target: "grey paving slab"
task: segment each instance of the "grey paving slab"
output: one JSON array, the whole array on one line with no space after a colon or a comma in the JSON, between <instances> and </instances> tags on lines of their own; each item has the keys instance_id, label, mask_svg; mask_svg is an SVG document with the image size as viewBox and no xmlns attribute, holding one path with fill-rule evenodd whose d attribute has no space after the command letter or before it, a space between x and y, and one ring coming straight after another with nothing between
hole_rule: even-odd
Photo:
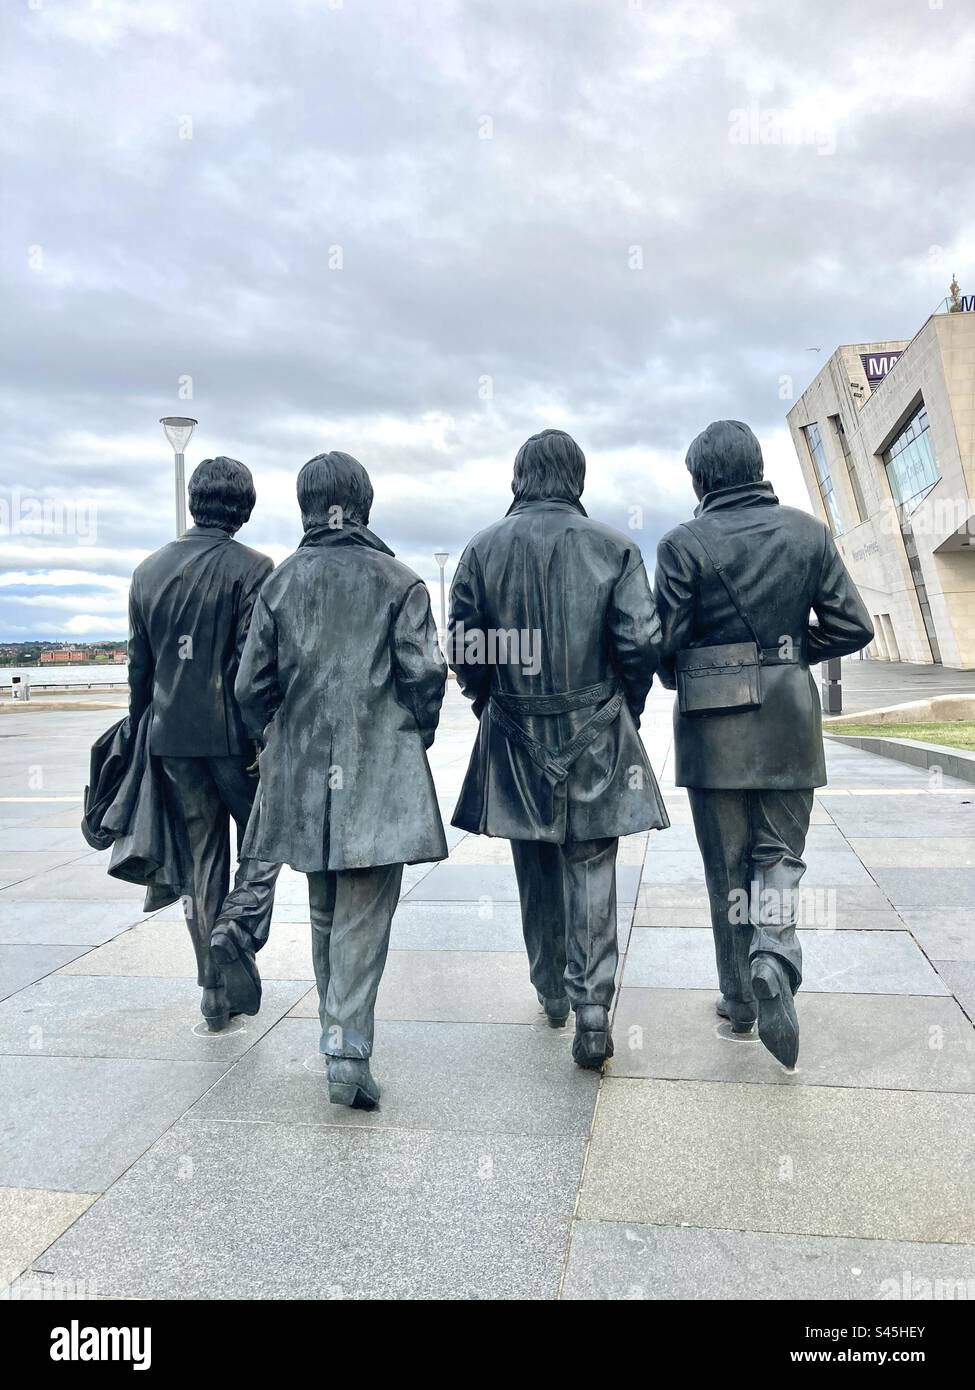
<instances>
[{"instance_id":1,"label":"grey paving slab","mask_svg":"<svg viewBox=\"0 0 975 1390\"><path fill-rule=\"evenodd\" d=\"M56 975L24 989L0 1004L0 1053L128 1058L200 1060L229 1062L242 1054L298 1000L308 987L305 981L268 981L264 987L261 1011L256 1017L235 1019L222 1033L209 1033L199 1013L200 990L193 980Z\"/></svg>"},{"instance_id":2,"label":"grey paving slab","mask_svg":"<svg viewBox=\"0 0 975 1390\"><path fill-rule=\"evenodd\" d=\"M975 1207L970 1178L975 1157L975 1096L827 1087L610 1079L602 1087L578 1212L581 1220L693 1226L961 1244L975 1244Z\"/></svg>"},{"instance_id":3,"label":"grey paving slab","mask_svg":"<svg viewBox=\"0 0 975 1390\"><path fill-rule=\"evenodd\" d=\"M111 1294L144 1298L215 1299L554 1299L583 1156L579 1138L438 1134L428 1132L184 1122L174 1127L44 1255L44 1267L60 1279L84 1279Z\"/></svg>"},{"instance_id":4,"label":"grey paving slab","mask_svg":"<svg viewBox=\"0 0 975 1390\"><path fill-rule=\"evenodd\" d=\"M566 1300L827 1300L854 1301L970 1298L975 1284L975 1246L769 1234L736 1230L703 1230L692 1227L576 1222L573 1226L567 1271L561 1297Z\"/></svg>"},{"instance_id":5,"label":"grey paving slab","mask_svg":"<svg viewBox=\"0 0 975 1390\"><path fill-rule=\"evenodd\" d=\"M391 936L391 948L404 950L437 950L518 952L524 949L519 903L492 900L483 903L465 902L401 901L394 917ZM617 906L618 933L621 945L625 945L633 915L634 903L620 900Z\"/></svg>"},{"instance_id":6,"label":"grey paving slab","mask_svg":"<svg viewBox=\"0 0 975 1390\"><path fill-rule=\"evenodd\" d=\"M0 889L5 889L24 880L29 880L39 875L45 875L51 870L60 866L66 866L89 855L90 851L84 845L81 850L35 851L0 851Z\"/></svg>"},{"instance_id":7,"label":"grey paving slab","mask_svg":"<svg viewBox=\"0 0 975 1390\"><path fill-rule=\"evenodd\" d=\"M64 864L10 885L2 890L2 900L7 903L23 900L61 900L65 901L122 900L140 906L145 896L145 889L111 877L106 873L108 857L92 855L70 864Z\"/></svg>"},{"instance_id":8,"label":"grey paving slab","mask_svg":"<svg viewBox=\"0 0 975 1390\"><path fill-rule=\"evenodd\" d=\"M451 850L449 862L453 864L471 864L512 866L512 858L509 840L471 834L465 834L460 842Z\"/></svg>"},{"instance_id":9,"label":"grey paving slab","mask_svg":"<svg viewBox=\"0 0 975 1390\"><path fill-rule=\"evenodd\" d=\"M963 908L940 908L934 909L904 908L900 914L905 925L912 933L929 958L936 960L975 961L975 913Z\"/></svg>"},{"instance_id":10,"label":"grey paving slab","mask_svg":"<svg viewBox=\"0 0 975 1390\"><path fill-rule=\"evenodd\" d=\"M28 1271L23 1275L13 1280L5 1290L0 1287L0 1299L5 1298L18 1303L28 1301L125 1301L98 1292L96 1287L90 1282L82 1279L63 1280L35 1271Z\"/></svg>"},{"instance_id":11,"label":"grey paving slab","mask_svg":"<svg viewBox=\"0 0 975 1390\"><path fill-rule=\"evenodd\" d=\"M710 927L710 911L706 905L694 907L670 906L645 906L637 905L635 909L633 925L640 927L696 928L701 929Z\"/></svg>"},{"instance_id":12,"label":"grey paving slab","mask_svg":"<svg viewBox=\"0 0 975 1390\"><path fill-rule=\"evenodd\" d=\"M818 993L801 990L796 1000L801 1036L799 1065L793 1073L777 1065L760 1043L756 1031L737 1036L715 1014L716 991L624 988L619 993L614 1025L616 1051L608 1072L613 1076L777 1084L789 1086L816 1085L930 1091L975 1092L975 1029L952 997Z\"/></svg>"},{"instance_id":13,"label":"grey paving slab","mask_svg":"<svg viewBox=\"0 0 975 1390\"><path fill-rule=\"evenodd\" d=\"M0 1289L22 1273L96 1198L97 1194L85 1194L4 1187L0 1189Z\"/></svg>"},{"instance_id":14,"label":"grey paving slab","mask_svg":"<svg viewBox=\"0 0 975 1390\"><path fill-rule=\"evenodd\" d=\"M449 862L436 865L405 897L407 902L426 901L477 901L488 898L497 901L518 902L518 893L514 869L496 865L454 864ZM632 900L636 897L640 873L637 865L622 865L617 867L617 892L619 900Z\"/></svg>"},{"instance_id":15,"label":"grey paving slab","mask_svg":"<svg viewBox=\"0 0 975 1390\"><path fill-rule=\"evenodd\" d=\"M914 868L975 868L975 838L957 836L939 837L897 837L854 838L850 840L851 848L869 869L900 868L907 866Z\"/></svg>"},{"instance_id":16,"label":"grey paving slab","mask_svg":"<svg viewBox=\"0 0 975 1390\"><path fill-rule=\"evenodd\" d=\"M410 891L425 879L436 865L427 863L423 863L416 865L408 865L404 867L401 889L401 899L405 897Z\"/></svg>"},{"instance_id":17,"label":"grey paving slab","mask_svg":"<svg viewBox=\"0 0 975 1390\"><path fill-rule=\"evenodd\" d=\"M878 868L873 871L874 878L895 907L941 907L975 909L975 869L927 868L906 868Z\"/></svg>"},{"instance_id":18,"label":"grey paving slab","mask_svg":"<svg viewBox=\"0 0 975 1390\"><path fill-rule=\"evenodd\" d=\"M975 1020L975 964L968 962L946 961L936 961L936 967L941 977L971 1019Z\"/></svg>"},{"instance_id":19,"label":"grey paving slab","mask_svg":"<svg viewBox=\"0 0 975 1390\"><path fill-rule=\"evenodd\" d=\"M0 1185L85 1193L102 1192L224 1072L225 1065L209 1061L187 1062L42 1056L0 1057L0 1089L4 1097L4 1140L0 1153Z\"/></svg>"},{"instance_id":20,"label":"grey paving slab","mask_svg":"<svg viewBox=\"0 0 975 1390\"><path fill-rule=\"evenodd\" d=\"M949 992L908 932L799 930L798 934L803 953L803 990L862 994L943 995ZM635 928L631 934L623 975L623 985L649 988L710 989L717 987L712 932L703 928Z\"/></svg>"},{"instance_id":21,"label":"grey paving slab","mask_svg":"<svg viewBox=\"0 0 975 1390\"><path fill-rule=\"evenodd\" d=\"M90 848L78 828L70 829L27 827L0 828L0 852L31 852L74 851L78 857L90 852Z\"/></svg>"},{"instance_id":22,"label":"grey paving slab","mask_svg":"<svg viewBox=\"0 0 975 1390\"><path fill-rule=\"evenodd\" d=\"M684 883L658 884L643 884L638 891L637 908L658 910L673 909L685 911L703 911L708 909L709 899L703 880L700 884Z\"/></svg>"},{"instance_id":23,"label":"grey paving slab","mask_svg":"<svg viewBox=\"0 0 975 1390\"><path fill-rule=\"evenodd\" d=\"M377 1000L377 1018L408 1021L508 1023L533 1025L546 1022L529 979L525 950L514 952L390 951ZM291 1011L293 1016L318 1018L318 994L314 988Z\"/></svg>"},{"instance_id":24,"label":"grey paving slab","mask_svg":"<svg viewBox=\"0 0 975 1390\"><path fill-rule=\"evenodd\" d=\"M192 1112L194 1118L262 1122L518 1134L585 1135L589 1127L599 1077L579 1070L570 1060L571 1031L518 1025L377 1021L373 1068L383 1090L380 1108L369 1113L328 1104L324 1060L318 1051L320 1035L317 1019L287 1018L271 1031Z\"/></svg>"},{"instance_id":25,"label":"grey paving slab","mask_svg":"<svg viewBox=\"0 0 975 1390\"><path fill-rule=\"evenodd\" d=\"M196 980L195 956L184 923L156 916L143 922L73 962L63 973L80 975L153 976ZM263 980L313 980L311 952L311 927L307 922L307 905L305 922L274 921L267 944L260 953L259 966Z\"/></svg>"},{"instance_id":26,"label":"grey paving slab","mask_svg":"<svg viewBox=\"0 0 975 1390\"><path fill-rule=\"evenodd\" d=\"M72 902L68 908L63 901L40 900L28 902L20 901L6 902L0 893L0 943L46 945L100 945L146 917L139 903L117 901Z\"/></svg>"},{"instance_id":27,"label":"grey paving slab","mask_svg":"<svg viewBox=\"0 0 975 1390\"><path fill-rule=\"evenodd\" d=\"M839 829L850 838L962 837L969 838L975 837L975 795L971 791L947 794L935 792L904 796L894 795L867 796L847 795L832 795L827 791L822 794L823 802Z\"/></svg>"},{"instance_id":28,"label":"grey paving slab","mask_svg":"<svg viewBox=\"0 0 975 1390\"><path fill-rule=\"evenodd\" d=\"M80 954L86 948L55 945L1 944L0 949L0 1000L3 1000L57 970Z\"/></svg>"},{"instance_id":29,"label":"grey paving slab","mask_svg":"<svg viewBox=\"0 0 975 1390\"><path fill-rule=\"evenodd\" d=\"M82 803L80 799L75 804L54 810L49 807L42 812L35 815L31 814L26 815L21 823L25 828L30 827L64 829L76 828L79 823L82 812Z\"/></svg>"},{"instance_id":30,"label":"grey paving slab","mask_svg":"<svg viewBox=\"0 0 975 1390\"><path fill-rule=\"evenodd\" d=\"M391 937L391 948L396 949L512 952L524 949L519 906L517 902L492 902L488 903L401 901L394 916Z\"/></svg>"}]
</instances>

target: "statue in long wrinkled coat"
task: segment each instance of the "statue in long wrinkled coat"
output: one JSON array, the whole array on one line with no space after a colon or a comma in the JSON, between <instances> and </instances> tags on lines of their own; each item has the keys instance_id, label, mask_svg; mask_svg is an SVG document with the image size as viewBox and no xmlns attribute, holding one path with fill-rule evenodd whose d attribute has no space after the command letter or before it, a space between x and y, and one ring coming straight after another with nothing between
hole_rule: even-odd
<instances>
[{"instance_id":1,"label":"statue in long wrinkled coat","mask_svg":"<svg viewBox=\"0 0 975 1390\"><path fill-rule=\"evenodd\" d=\"M532 982L552 1026L564 1026L571 1006L576 1014L573 1057L581 1067L599 1068L613 1050L609 1023L618 961L615 867L619 836L670 824L637 728L652 680L659 626L640 550L630 538L588 518L580 502L585 476L585 456L570 435L547 429L527 440L516 456L509 514L470 541L452 581L448 656L481 724L453 822L464 830L511 840Z\"/></svg>"},{"instance_id":2,"label":"statue in long wrinkled coat","mask_svg":"<svg viewBox=\"0 0 975 1390\"><path fill-rule=\"evenodd\" d=\"M283 862L308 875L313 957L331 1102L369 1109L377 1104L380 1090L370 1070L375 1006L405 863L444 860L447 848L426 751L433 743L446 683L446 666L439 647L426 586L367 526L374 492L365 468L348 454L333 452L314 457L298 474L297 491L305 534L299 548L276 569L257 600L236 683L236 696L251 734L264 745L260 758L260 790L242 848L242 856Z\"/></svg>"},{"instance_id":3,"label":"statue in long wrinkled coat","mask_svg":"<svg viewBox=\"0 0 975 1390\"><path fill-rule=\"evenodd\" d=\"M699 504L693 520L667 533L658 546L655 595L662 628L661 681L679 692L674 711L677 784L687 789L708 888L721 996L716 1008L737 1033L750 1031L757 1017L760 1040L786 1066L796 1065L800 1033L793 997L801 982L801 951L795 928L806 837L816 788L826 783L819 698L810 665L857 651L873 639L872 623L826 525L809 514L781 505L763 475L762 447L750 428L736 420L713 423L693 441L685 459Z\"/></svg>"}]
</instances>

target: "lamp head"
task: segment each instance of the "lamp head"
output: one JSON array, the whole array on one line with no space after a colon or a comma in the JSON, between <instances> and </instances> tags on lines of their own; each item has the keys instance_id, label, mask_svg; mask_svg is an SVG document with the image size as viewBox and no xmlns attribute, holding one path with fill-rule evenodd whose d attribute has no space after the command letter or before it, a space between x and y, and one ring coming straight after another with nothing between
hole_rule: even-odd
<instances>
[{"instance_id":1,"label":"lamp head","mask_svg":"<svg viewBox=\"0 0 975 1390\"><path fill-rule=\"evenodd\" d=\"M162 417L160 422L163 426L167 438L175 453L181 454L185 452L186 447L198 422L190 417Z\"/></svg>"}]
</instances>

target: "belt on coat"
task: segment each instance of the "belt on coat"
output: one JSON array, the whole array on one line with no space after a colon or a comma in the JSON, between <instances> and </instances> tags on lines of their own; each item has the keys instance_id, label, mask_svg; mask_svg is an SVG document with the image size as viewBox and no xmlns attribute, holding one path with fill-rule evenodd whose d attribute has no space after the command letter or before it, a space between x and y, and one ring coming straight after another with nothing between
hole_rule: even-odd
<instances>
[{"instance_id":1,"label":"belt on coat","mask_svg":"<svg viewBox=\"0 0 975 1390\"><path fill-rule=\"evenodd\" d=\"M624 695L616 680L608 680L591 686L551 695L527 696L492 693L489 706L492 720L507 738L523 747L536 765L556 784L567 780L572 765L591 743L615 721L622 707ZM548 747L528 733L512 715L553 715L598 705L603 705L570 740L553 748Z\"/></svg>"}]
</instances>

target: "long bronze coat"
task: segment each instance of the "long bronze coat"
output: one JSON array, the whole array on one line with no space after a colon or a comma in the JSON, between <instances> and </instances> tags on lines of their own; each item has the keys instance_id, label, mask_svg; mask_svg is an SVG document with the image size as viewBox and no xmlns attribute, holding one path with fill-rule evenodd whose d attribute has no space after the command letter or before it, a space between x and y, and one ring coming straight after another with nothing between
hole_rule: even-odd
<instances>
[{"instance_id":1,"label":"long bronze coat","mask_svg":"<svg viewBox=\"0 0 975 1390\"><path fill-rule=\"evenodd\" d=\"M588 518L580 504L545 499L514 504L505 518L473 538L462 556L452 586L448 654L464 694L471 700L481 725L452 824L491 836L562 843L623 835L670 823L637 728L653 676L659 627L639 546L625 536ZM557 758L593 716L606 708L613 688L623 693L619 712L572 763L566 779L553 779L539 766L524 744L504 731L501 721L520 701L575 691L594 692L593 702L562 713L514 713L520 728ZM483 633L483 662L464 658L476 652L475 632Z\"/></svg>"},{"instance_id":2,"label":"long bronze coat","mask_svg":"<svg viewBox=\"0 0 975 1390\"><path fill-rule=\"evenodd\" d=\"M240 857L287 863L299 871L342 870L444 859L448 851L425 749L433 743L446 682L446 665L438 645L426 585L364 526L310 530L297 551L281 563L262 589L254 610L236 684L236 696L251 734L266 744L260 756L260 787Z\"/></svg>"},{"instance_id":3,"label":"long bronze coat","mask_svg":"<svg viewBox=\"0 0 975 1390\"><path fill-rule=\"evenodd\" d=\"M761 482L713 491L705 497L688 526L704 535L705 544L730 576L763 647L793 651L796 661L762 668L763 703L755 710L705 717L683 716L674 704L677 785L697 788L795 790L825 785L826 775L821 729L821 705L810 665L862 649L874 637L870 618L825 524L809 514L780 504L768 482ZM721 581L684 526L668 533L659 543L654 595L662 626L661 680L674 689L674 664L681 649L751 640Z\"/></svg>"}]
</instances>

